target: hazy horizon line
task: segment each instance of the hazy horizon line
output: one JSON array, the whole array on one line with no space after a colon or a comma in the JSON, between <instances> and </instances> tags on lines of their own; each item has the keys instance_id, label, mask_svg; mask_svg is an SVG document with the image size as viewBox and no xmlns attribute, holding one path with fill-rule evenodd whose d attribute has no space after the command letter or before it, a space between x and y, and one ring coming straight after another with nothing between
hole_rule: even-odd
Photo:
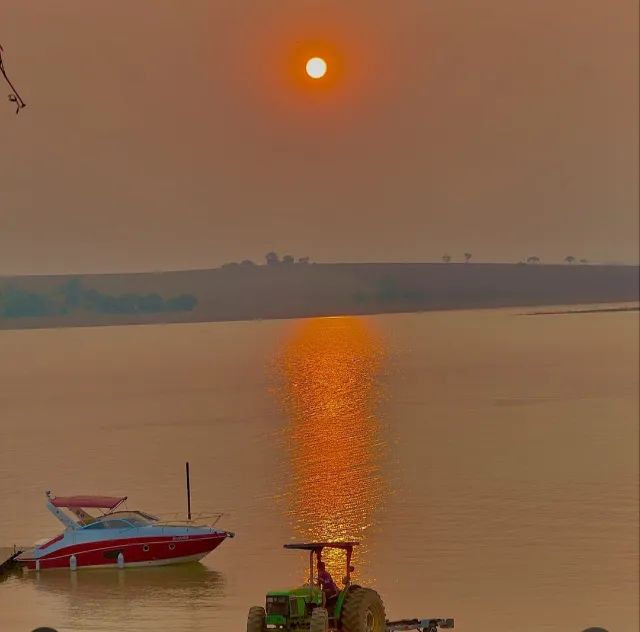
<instances>
[{"instance_id":1,"label":"hazy horizon line","mask_svg":"<svg viewBox=\"0 0 640 632\"><path fill-rule=\"evenodd\" d=\"M31 277L80 276L124 275L135 274L161 274L179 272L199 272L225 269L229 265L231 269L242 268L241 261L251 261L253 267L268 268L277 268L298 267L318 265L334 266L373 265L463 265L467 266L476 265L497 265L501 266L518 265L526 265L530 267L551 266L566 267L570 266L613 267L640 267L640 260L635 262L617 261L577 261L570 263L563 260L547 260L540 258L539 262L527 262L526 258L516 261L471 260L467 262L462 258L452 258L448 263L440 259L416 261L412 260L388 261L310 261L306 263L279 263L274 265L246 259L240 261L228 262L216 266L198 267L145 268L115 271L109 270L84 272L80 271L46 272L12 273L0 273L0 279Z\"/></svg>"}]
</instances>

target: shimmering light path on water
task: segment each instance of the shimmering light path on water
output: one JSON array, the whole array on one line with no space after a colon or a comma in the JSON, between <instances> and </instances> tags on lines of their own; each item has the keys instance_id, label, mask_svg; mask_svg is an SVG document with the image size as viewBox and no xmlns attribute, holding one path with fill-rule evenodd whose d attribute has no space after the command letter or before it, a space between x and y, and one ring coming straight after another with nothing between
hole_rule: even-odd
<instances>
[{"instance_id":1,"label":"shimmering light path on water","mask_svg":"<svg viewBox=\"0 0 640 632\"><path fill-rule=\"evenodd\" d=\"M283 449L288 452L291 466L291 481L283 504L293 526L297 541L355 540L362 542L357 554L365 563L367 558L367 532L378 517L384 488L382 466L384 442L376 412L380 397L378 376L383 358L381 335L371 321L350 317L301 320L295 327L276 365L282 374L281 394L284 408L289 420L282 434ZM337 578L341 578L346 570L344 552L326 550L324 557L329 569Z\"/></svg>"},{"instance_id":2,"label":"shimmering light path on water","mask_svg":"<svg viewBox=\"0 0 640 632\"><path fill-rule=\"evenodd\" d=\"M638 312L526 317L509 310L296 321L0 332L0 505L0 546L27 544L58 532L58 524L45 510L43 492L128 494L130 507L160 513L184 510L183 461L191 461L194 511L225 510L223 526L238 533L199 565L141 570L45 573L10 578L0 584L0 631L21 632L49 623L63 632L232 631L244 629L247 607L262 602L265 590L298 583L306 568L304 557L281 548L283 542L319 537L358 537L364 543L355 560L358 581L375 586L384 597L390 616L454 615L457 629L499 632L572 632L598 625L616 632L636 632L638 617Z\"/></svg>"}]
</instances>

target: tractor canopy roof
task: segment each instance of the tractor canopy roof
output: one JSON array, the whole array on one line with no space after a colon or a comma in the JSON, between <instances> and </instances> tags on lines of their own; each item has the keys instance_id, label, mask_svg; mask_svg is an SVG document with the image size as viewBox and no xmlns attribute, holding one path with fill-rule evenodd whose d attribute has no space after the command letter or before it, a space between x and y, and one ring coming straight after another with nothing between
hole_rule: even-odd
<instances>
[{"instance_id":1,"label":"tractor canopy roof","mask_svg":"<svg viewBox=\"0 0 640 632\"><path fill-rule=\"evenodd\" d=\"M285 544L283 548L289 549L293 549L313 551L318 551L327 548L343 549L344 550L351 549L355 546L359 545L359 542L355 541L348 542L324 542L302 543L297 543Z\"/></svg>"}]
</instances>

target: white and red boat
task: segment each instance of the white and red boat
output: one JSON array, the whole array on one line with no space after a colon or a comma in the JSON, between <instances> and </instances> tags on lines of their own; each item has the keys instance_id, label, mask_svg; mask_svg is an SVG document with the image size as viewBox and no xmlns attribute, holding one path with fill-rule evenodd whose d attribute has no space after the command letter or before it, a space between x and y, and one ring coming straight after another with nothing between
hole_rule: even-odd
<instances>
[{"instance_id":1,"label":"white and red boat","mask_svg":"<svg viewBox=\"0 0 640 632\"><path fill-rule=\"evenodd\" d=\"M67 527L62 533L53 538L35 545L33 549L24 552L16 559L28 570L43 570L61 568L79 569L101 567L121 568L126 567L163 565L198 561L235 534L204 524L196 524L193 520L183 521L162 521L157 517L141 511L118 510L128 497L89 496L53 497L47 492L47 508ZM96 516L88 513L86 509L99 509L102 515ZM63 511L68 510L74 517Z\"/></svg>"}]
</instances>

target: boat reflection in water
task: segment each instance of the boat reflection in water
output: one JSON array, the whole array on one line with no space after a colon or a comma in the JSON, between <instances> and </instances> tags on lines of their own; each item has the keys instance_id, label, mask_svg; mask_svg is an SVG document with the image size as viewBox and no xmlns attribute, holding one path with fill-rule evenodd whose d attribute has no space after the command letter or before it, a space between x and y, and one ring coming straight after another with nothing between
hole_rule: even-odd
<instances>
[{"instance_id":1,"label":"boat reflection in water","mask_svg":"<svg viewBox=\"0 0 640 632\"><path fill-rule=\"evenodd\" d=\"M369 320L353 317L333 317L305 320L297 324L280 357L282 379L281 394L288 419L283 440L289 453L292 480L286 497L286 510L292 520L296 539L300 541L358 540L363 544L356 552L355 562L358 572L366 559L367 533L381 504L384 488L381 476L382 453L384 446L375 411L380 398L379 376L383 359L383 344ZM325 556L330 571L338 581L344 572L344 555L334 550L326 550Z\"/></svg>"},{"instance_id":2,"label":"boat reflection in water","mask_svg":"<svg viewBox=\"0 0 640 632\"><path fill-rule=\"evenodd\" d=\"M101 630L122 630L125 619L130 629L140 631L167 629L169 625L174 629L196 629L203 620L215 620L215 615L205 613L225 607L225 578L223 574L209 569L200 563L179 566L117 570L92 569L81 572L71 572L64 570L24 574L22 581L29 583L47 600L51 599L50 619L65 629L76 630L87 630L87 621L92 621Z\"/></svg>"}]
</instances>

